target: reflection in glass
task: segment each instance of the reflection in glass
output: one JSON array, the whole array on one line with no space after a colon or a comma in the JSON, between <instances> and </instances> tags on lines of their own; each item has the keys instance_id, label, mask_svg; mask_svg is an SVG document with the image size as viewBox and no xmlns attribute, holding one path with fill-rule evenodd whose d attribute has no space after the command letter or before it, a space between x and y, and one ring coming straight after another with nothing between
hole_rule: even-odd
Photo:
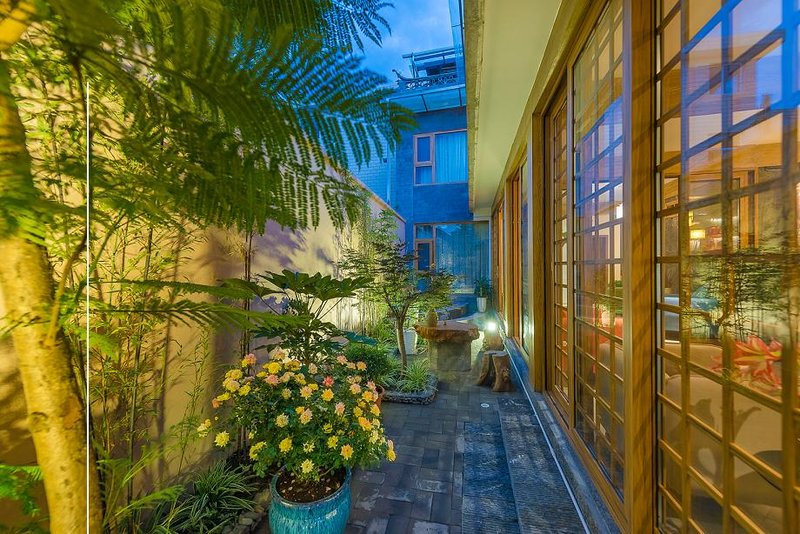
<instances>
[{"instance_id":1,"label":"reflection in glass","mask_svg":"<svg viewBox=\"0 0 800 534\"><path fill-rule=\"evenodd\" d=\"M657 304L660 321L657 354L659 395L676 403L682 411L660 409L658 429L661 495L658 523L677 531L692 531L691 519L706 532L740 531L729 508L734 506L750 523L765 532L783 532L786 515L783 491L798 492L798 473L782 473L786 457L798 457L798 446L786 451L781 429L796 416L785 403L784 376L796 376L797 359L798 223L798 166L787 146L797 147L797 101L784 88L797 86L797 63L786 62L786 42L796 42L798 8L794 0L745 0L734 2L691 0L681 3L677 14L660 27L662 53L678 58L671 64L662 63L657 77L663 88L675 83L675 69L683 73L679 95L663 96L658 125L663 155L665 139L670 139L669 160L662 158L654 178L661 186L658 204L658 259ZM668 131L668 121L679 119L680 132ZM676 491L690 498L668 500ZM797 385L792 383L792 396L797 396ZM682 28L671 29L677 19Z\"/></svg>"},{"instance_id":2,"label":"reflection in glass","mask_svg":"<svg viewBox=\"0 0 800 534\"><path fill-rule=\"evenodd\" d=\"M621 1L611 1L574 66L574 218L573 233L575 276L574 282L575 316L575 358L582 360L582 374L576 374L577 381L584 383L575 391L580 434L618 495L623 498L623 442L624 408L619 391L623 388L624 362L622 347L622 273L623 167L622 163L623 127L622 99L612 91L612 72L621 72L622 50L610 38L622 28Z\"/></svg>"}]
</instances>

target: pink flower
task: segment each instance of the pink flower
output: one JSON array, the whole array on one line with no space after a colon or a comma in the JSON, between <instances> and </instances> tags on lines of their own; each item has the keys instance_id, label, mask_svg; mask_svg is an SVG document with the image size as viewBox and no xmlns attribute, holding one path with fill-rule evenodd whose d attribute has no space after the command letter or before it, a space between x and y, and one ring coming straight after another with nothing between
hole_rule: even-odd
<instances>
[{"instance_id":1,"label":"pink flower","mask_svg":"<svg viewBox=\"0 0 800 534\"><path fill-rule=\"evenodd\" d=\"M328 387L332 386L334 382L334 378L331 376L326 376L323 381L323 385L327 387Z\"/></svg>"},{"instance_id":2,"label":"pink flower","mask_svg":"<svg viewBox=\"0 0 800 534\"><path fill-rule=\"evenodd\" d=\"M347 360L345 356L343 355L338 355L336 359L338 363L343 364L347 363Z\"/></svg>"},{"instance_id":3,"label":"pink flower","mask_svg":"<svg viewBox=\"0 0 800 534\"><path fill-rule=\"evenodd\" d=\"M266 377L265 381L269 384L271 385L275 385L279 384L279 379L277 375L271 374Z\"/></svg>"},{"instance_id":4,"label":"pink flower","mask_svg":"<svg viewBox=\"0 0 800 534\"><path fill-rule=\"evenodd\" d=\"M344 414L345 407L344 403L340 402L335 405L335 411L336 415L340 416Z\"/></svg>"},{"instance_id":5,"label":"pink flower","mask_svg":"<svg viewBox=\"0 0 800 534\"><path fill-rule=\"evenodd\" d=\"M253 353L249 353L244 357L243 362L250 366L254 366L256 363L256 357Z\"/></svg>"}]
</instances>

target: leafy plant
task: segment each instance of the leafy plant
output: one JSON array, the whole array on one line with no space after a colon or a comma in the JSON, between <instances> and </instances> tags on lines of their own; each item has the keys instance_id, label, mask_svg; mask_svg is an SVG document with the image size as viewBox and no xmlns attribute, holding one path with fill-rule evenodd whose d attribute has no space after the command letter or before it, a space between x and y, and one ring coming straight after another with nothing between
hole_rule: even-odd
<instances>
[{"instance_id":1,"label":"leafy plant","mask_svg":"<svg viewBox=\"0 0 800 534\"><path fill-rule=\"evenodd\" d=\"M191 490L182 494L173 505L162 506L157 512L155 520L156 526L150 530L154 533L211 534L220 532L228 526L234 525L241 513L254 510L252 498L260 487L260 483L247 466L232 467L224 461L219 461L210 468L196 476L191 483Z\"/></svg>"},{"instance_id":2,"label":"leafy plant","mask_svg":"<svg viewBox=\"0 0 800 534\"><path fill-rule=\"evenodd\" d=\"M312 275L284 270L280 273L270 272L256 276L264 284L255 283L251 285L264 304L279 314L283 314L296 318L297 320L270 328L260 328L253 333L257 337L278 339L273 343L288 351L305 363L320 362L339 351L342 343L336 339L348 335L332 323L324 319L343 299L355 297L355 292L369 285L372 279L366 276L338 279L318 273Z\"/></svg>"},{"instance_id":3,"label":"leafy plant","mask_svg":"<svg viewBox=\"0 0 800 534\"><path fill-rule=\"evenodd\" d=\"M480 278L475 281L475 288L474 293L476 297L480 297L489 298L491 295L491 284L489 280L485 278Z\"/></svg>"},{"instance_id":4,"label":"leafy plant","mask_svg":"<svg viewBox=\"0 0 800 534\"><path fill-rule=\"evenodd\" d=\"M86 531L86 485L89 489L89 530L101 530L103 503L97 473L72 459L87 457L81 393L89 378L82 375L87 343L95 355L123 356L120 366L99 370L101 377L127 379L129 395L104 399L118 406L129 406L134 431L145 404L136 385L159 378L148 357L164 339L172 319L213 326L230 325L223 317L220 297L199 287L190 296L173 302L171 289L146 289L130 302L115 278L108 278L102 264L125 266L134 256L157 268L159 252L181 255L183 231L217 226L243 232L262 232L269 219L294 230L318 225L323 210L340 226L360 211L363 200L346 172L349 150L358 165L394 146L410 115L387 99L382 77L363 69L354 54L364 38L379 42L386 22L379 13L386 4L369 0L298 0L290 2L225 2L221 0L120 0L11 1L0 13L0 21L12 27L0 46L0 129L4 131L0 183L0 277L6 313L2 330L12 335L29 412L43 415L31 434L40 460L47 498L59 512L50 521L54 533ZM105 326L81 338L86 292L91 296L92 323ZM137 449L122 438L117 455L126 456ZM86 191L86 156L92 163L91 191ZM83 266L87 242L91 251L89 278ZM165 246L167 230L177 236L173 246ZM149 281L147 267L136 276ZM116 309L121 292L124 308Z\"/></svg>"},{"instance_id":5,"label":"leafy plant","mask_svg":"<svg viewBox=\"0 0 800 534\"><path fill-rule=\"evenodd\" d=\"M378 385L385 386L387 380L393 369L392 360L396 360L390 356L388 347L382 344L372 345L361 343L350 343L345 347L344 352L345 356L351 361L363 361L366 365L366 370L361 373L367 380L371 380Z\"/></svg>"},{"instance_id":6,"label":"leafy plant","mask_svg":"<svg viewBox=\"0 0 800 534\"><path fill-rule=\"evenodd\" d=\"M222 384L223 393L215 399L215 406L230 408L213 440L218 447L228 447L232 433L241 428L247 432L251 441L249 456L254 462L256 474L262 475L275 466L284 466L289 473L302 480L318 480L321 475L335 469L375 463L384 457L394 460L393 442L384 438L374 383L365 381L359 373L367 368L364 362L351 362L343 355L319 365L288 357L283 353L263 366L263 370L256 372L254 355L248 355L242 360L241 365L228 371ZM206 436L215 425L209 418L197 429L201 436Z\"/></svg>"},{"instance_id":7,"label":"leafy plant","mask_svg":"<svg viewBox=\"0 0 800 534\"><path fill-rule=\"evenodd\" d=\"M22 512L27 515L34 516L40 513L40 509L35 499L31 493L35 485L41 482L42 478L41 471L38 466L16 466L0 464L0 499L6 499L18 501L22 507Z\"/></svg>"},{"instance_id":8,"label":"leafy plant","mask_svg":"<svg viewBox=\"0 0 800 534\"><path fill-rule=\"evenodd\" d=\"M394 323L395 334L403 365L407 365L407 351L402 330L408 323L409 318L417 317L421 310L443 307L449 304L455 276L442 270L419 271L414 267L416 255L406 252L407 244L397 241L396 224L391 212L384 211L372 221L370 231L366 234L367 248L346 248L341 266L346 273L355 276L372 275L374 280L365 293L365 298L382 302L386 307Z\"/></svg>"},{"instance_id":9,"label":"leafy plant","mask_svg":"<svg viewBox=\"0 0 800 534\"><path fill-rule=\"evenodd\" d=\"M404 392L419 392L424 390L428 387L430 379L432 375L429 368L429 362L425 359L415 359L404 368L397 366L393 373L390 374L387 383L388 388L394 390Z\"/></svg>"}]
</instances>

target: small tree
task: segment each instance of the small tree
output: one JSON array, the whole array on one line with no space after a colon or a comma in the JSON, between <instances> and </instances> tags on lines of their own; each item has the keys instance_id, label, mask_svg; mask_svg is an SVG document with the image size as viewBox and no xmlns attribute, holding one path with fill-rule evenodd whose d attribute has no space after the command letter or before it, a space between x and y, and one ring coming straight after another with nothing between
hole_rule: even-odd
<instances>
[{"instance_id":1,"label":"small tree","mask_svg":"<svg viewBox=\"0 0 800 534\"><path fill-rule=\"evenodd\" d=\"M389 316L394 324L403 367L407 366L407 350L404 339L403 330L409 318L416 316L421 309L445 306L449 304L455 275L433 268L420 272L415 268L416 254L406 252L406 243L398 240L396 224L391 213L384 210L379 216L369 222L369 227L365 235L366 246L346 249L340 267L351 276L370 276L375 280L365 291L365 299L382 303L387 307Z\"/></svg>"}]
</instances>

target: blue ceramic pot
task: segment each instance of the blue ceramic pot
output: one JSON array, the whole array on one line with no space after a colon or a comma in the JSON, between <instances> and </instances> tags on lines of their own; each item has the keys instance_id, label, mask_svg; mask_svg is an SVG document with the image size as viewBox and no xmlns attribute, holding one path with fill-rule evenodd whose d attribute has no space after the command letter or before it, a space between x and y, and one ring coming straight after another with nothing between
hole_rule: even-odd
<instances>
[{"instance_id":1,"label":"blue ceramic pot","mask_svg":"<svg viewBox=\"0 0 800 534\"><path fill-rule=\"evenodd\" d=\"M347 469L345 479L341 487L332 494L320 500L308 503L295 503L284 498L277 492L277 480L283 469L271 479L271 490L272 498L269 511L269 523L273 534L339 534L344 531L349 514L351 503L351 470Z\"/></svg>"}]
</instances>

